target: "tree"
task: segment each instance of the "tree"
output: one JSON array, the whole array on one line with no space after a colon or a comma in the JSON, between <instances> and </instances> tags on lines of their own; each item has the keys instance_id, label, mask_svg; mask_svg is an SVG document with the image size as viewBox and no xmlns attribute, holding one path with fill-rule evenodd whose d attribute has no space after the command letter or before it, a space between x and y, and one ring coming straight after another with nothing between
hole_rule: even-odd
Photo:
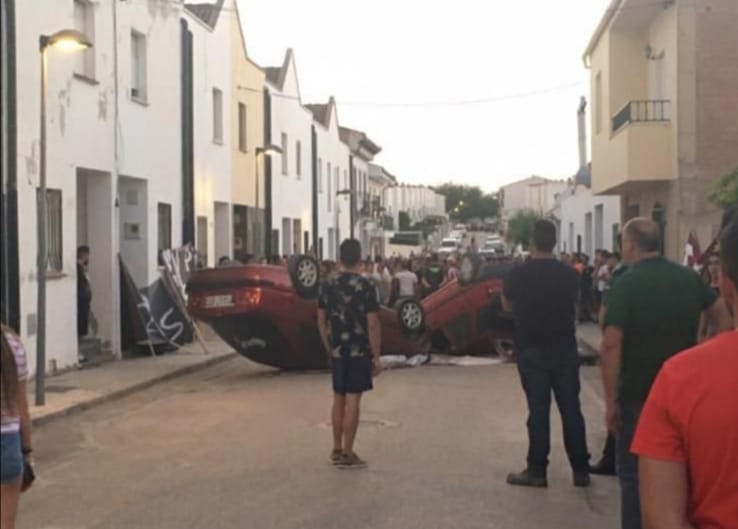
<instances>
[{"instance_id":1,"label":"tree","mask_svg":"<svg viewBox=\"0 0 738 529\"><path fill-rule=\"evenodd\" d=\"M726 209L737 206L738 204L738 166L733 171L719 180L714 190L709 197L712 202Z\"/></svg>"},{"instance_id":2,"label":"tree","mask_svg":"<svg viewBox=\"0 0 738 529\"><path fill-rule=\"evenodd\" d=\"M404 211L399 211L399 231L406 231L410 230L411 224L410 218L408 213Z\"/></svg>"},{"instance_id":3,"label":"tree","mask_svg":"<svg viewBox=\"0 0 738 529\"><path fill-rule=\"evenodd\" d=\"M474 218L483 219L489 217L497 217L500 208L495 194L486 194L477 186L471 186L455 184L449 182L441 185L435 188L436 192L446 197L446 211L452 219L464 222Z\"/></svg>"},{"instance_id":4,"label":"tree","mask_svg":"<svg viewBox=\"0 0 738 529\"><path fill-rule=\"evenodd\" d=\"M509 243L517 244L521 244L525 250L528 248L532 238L533 227L536 221L540 218L535 212L527 210L528 211L519 211L509 220L506 234L506 238Z\"/></svg>"}]
</instances>

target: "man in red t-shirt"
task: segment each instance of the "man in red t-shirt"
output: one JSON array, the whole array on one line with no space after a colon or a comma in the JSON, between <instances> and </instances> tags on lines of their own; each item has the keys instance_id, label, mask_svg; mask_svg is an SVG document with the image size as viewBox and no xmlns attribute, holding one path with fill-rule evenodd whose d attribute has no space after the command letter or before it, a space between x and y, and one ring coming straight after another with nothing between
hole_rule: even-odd
<instances>
[{"instance_id":1,"label":"man in red t-shirt","mask_svg":"<svg viewBox=\"0 0 738 529\"><path fill-rule=\"evenodd\" d=\"M641 416L631 450L639 456L639 473L643 523L647 529L671 528L686 529L738 529L738 220L724 230L721 241L723 265L722 292L733 310L735 330L726 332L699 346L677 355L664 364L651 390Z\"/></svg>"}]
</instances>

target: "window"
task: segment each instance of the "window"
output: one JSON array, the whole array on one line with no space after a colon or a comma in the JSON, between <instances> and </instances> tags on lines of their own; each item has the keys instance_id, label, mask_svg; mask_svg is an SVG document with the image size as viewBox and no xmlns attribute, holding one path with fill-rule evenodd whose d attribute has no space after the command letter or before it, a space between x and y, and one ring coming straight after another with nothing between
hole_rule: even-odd
<instances>
[{"instance_id":1,"label":"window","mask_svg":"<svg viewBox=\"0 0 738 529\"><path fill-rule=\"evenodd\" d=\"M223 94L221 90L217 88L213 88L212 92L213 100L213 139L214 143L221 144L223 143Z\"/></svg>"},{"instance_id":2,"label":"window","mask_svg":"<svg viewBox=\"0 0 738 529\"><path fill-rule=\"evenodd\" d=\"M344 189L348 190L350 189L348 173L347 170L345 170L343 171L344 177Z\"/></svg>"},{"instance_id":3,"label":"window","mask_svg":"<svg viewBox=\"0 0 738 529\"><path fill-rule=\"evenodd\" d=\"M131 97L136 100L147 101L146 76L147 72L146 57L146 36L134 30L131 33Z\"/></svg>"},{"instance_id":4,"label":"window","mask_svg":"<svg viewBox=\"0 0 738 529\"><path fill-rule=\"evenodd\" d=\"M292 254L292 242L291 238L292 232L292 219L288 218L282 218L282 254L286 256Z\"/></svg>"},{"instance_id":5,"label":"window","mask_svg":"<svg viewBox=\"0 0 738 529\"><path fill-rule=\"evenodd\" d=\"M299 180L301 176L301 142L297 140L296 145L296 171L297 179Z\"/></svg>"},{"instance_id":6,"label":"window","mask_svg":"<svg viewBox=\"0 0 738 529\"><path fill-rule=\"evenodd\" d=\"M318 193L323 193L323 183L322 178L323 180L322 169L322 159L318 157L317 168L317 185Z\"/></svg>"},{"instance_id":7,"label":"window","mask_svg":"<svg viewBox=\"0 0 738 529\"><path fill-rule=\"evenodd\" d=\"M327 166L327 208L329 212L332 211L333 194L332 187L332 170L331 163L328 163Z\"/></svg>"},{"instance_id":8,"label":"window","mask_svg":"<svg viewBox=\"0 0 738 529\"><path fill-rule=\"evenodd\" d=\"M288 135L285 133L281 133L281 149L282 147L281 165L282 175L288 175Z\"/></svg>"},{"instance_id":9,"label":"window","mask_svg":"<svg viewBox=\"0 0 738 529\"><path fill-rule=\"evenodd\" d=\"M46 189L47 221L47 271L61 273L63 269L62 222L62 194L61 190L53 189ZM40 190L37 190L37 196L39 203L42 197Z\"/></svg>"},{"instance_id":10,"label":"window","mask_svg":"<svg viewBox=\"0 0 738 529\"><path fill-rule=\"evenodd\" d=\"M158 255L161 256L162 251L172 249L171 238L171 205L166 203L158 203L157 210L158 242ZM161 265L161 259L159 256L159 262Z\"/></svg>"},{"instance_id":11,"label":"window","mask_svg":"<svg viewBox=\"0 0 738 529\"><path fill-rule=\"evenodd\" d=\"M594 98L595 126L595 130L596 134L600 134L602 127L602 108L603 104L602 95L602 76L601 72L598 72L595 79L595 94Z\"/></svg>"},{"instance_id":12,"label":"window","mask_svg":"<svg viewBox=\"0 0 738 529\"><path fill-rule=\"evenodd\" d=\"M90 41L94 43L94 7L89 1L83 0L74 0L74 27L86 36ZM76 52L76 58L75 73L89 79L95 79L95 48L94 47Z\"/></svg>"},{"instance_id":13,"label":"window","mask_svg":"<svg viewBox=\"0 0 738 529\"><path fill-rule=\"evenodd\" d=\"M239 150L243 152L247 152L247 112L245 104L238 102L238 134Z\"/></svg>"}]
</instances>

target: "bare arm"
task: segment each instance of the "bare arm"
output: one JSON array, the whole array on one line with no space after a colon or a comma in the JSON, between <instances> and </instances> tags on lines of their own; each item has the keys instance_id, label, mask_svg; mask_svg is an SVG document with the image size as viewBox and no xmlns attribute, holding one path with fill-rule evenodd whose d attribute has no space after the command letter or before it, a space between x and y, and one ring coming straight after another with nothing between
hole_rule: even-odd
<instances>
[{"instance_id":1,"label":"bare arm","mask_svg":"<svg viewBox=\"0 0 738 529\"><path fill-rule=\"evenodd\" d=\"M501 297L501 301L502 307L505 312L512 312L513 310L513 304L503 293Z\"/></svg>"},{"instance_id":2,"label":"bare arm","mask_svg":"<svg viewBox=\"0 0 738 529\"><path fill-rule=\"evenodd\" d=\"M612 433L617 433L619 422L617 411L617 383L620 370L622 351L623 331L615 326L609 326L604 329L601 347L601 367L603 383L605 392L607 415L606 419L608 428Z\"/></svg>"},{"instance_id":3,"label":"bare arm","mask_svg":"<svg viewBox=\"0 0 738 529\"><path fill-rule=\"evenodd\" d=\"M27 382L24 380L19 381L18 390L18 408L20 416L22 448L26 450L32 449L31 420L27 397Z\"/></svg>"},{"instance_id":4,"label":"bare arm","mask_svg":"<svg viewBox=\"0 0 738 529\"><path fill-rule=\"evenodd\" d=\"M645 529L695 529L686 518L688 498L688 482L686 466L682 463L657 460L641 456L639 460L639 472L640 492L643 521Z\"/></svg>"},{"instance_id":5,"label":"bare arm","mask_svg":"<svg viewBox=\"0 0 738 529\"><path fill-rule=\"evenodd\" d=\"M331 351L330 343L328 338L329 330L326 313L325 309L318 309L317 317L318 321L318 328L321 339L325 349L328 353Z\"/></svg>"},{"instance_id":6,"label":"bare arm","mask_svg":"<svg viewBox=\"0 0 738 529\"><path fill-rule=\"evenodd\" d=\"M371 312L367 314L367 321L370 345L373 357L379 359L381 352L381 324L377 312Z\"/></svg>"},{"instance_id":7,"label":"bare arm","mask_svg":"<svg viewBox=\"0 0 738 529\"><path fill-rule=\"evenodd\" d=\"M727 331L732 330L733 326L733 322L731 316L723 298L718 298L718 300L709 307L705 312L706 317L711 323L717 334Z\"/></svg>"}]
</instances>

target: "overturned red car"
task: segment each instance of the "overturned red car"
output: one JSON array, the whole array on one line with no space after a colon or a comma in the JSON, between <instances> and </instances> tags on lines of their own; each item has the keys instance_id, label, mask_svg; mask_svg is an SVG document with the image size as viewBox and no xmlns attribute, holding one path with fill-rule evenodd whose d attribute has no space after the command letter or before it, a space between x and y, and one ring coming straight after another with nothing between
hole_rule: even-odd
<instances>
[{"instance_id":1,"label":"overturned red car","mask_svg":"<svg viewBox=\"0 0 738 529\"><path fill-rule=\"evenodd\" d=\"M323 369L328 366L328 358L321 341L317 327L317 298L320 279L319 264L309 256L298 256L291 259L287 268L267 265L251 265L211 269L198 272L189 279L187 286L189 312L195 318L210 323L217 334L242 355L258 363L289 370ZM424 318L421 305L414 300L406 300L395 309L381 307L379 315L382 326L382 355L414 355L428 351L427 337L424 331Z\"/></svg>"},{"instance_id":2,"label":"overturned red car","mask_svg":"<svg viewBox=\"0 0 738 529\"><path fill-rule=\"evenodd\" d=\"M263 265L248 265L204 270L192 275L187 284L189 312L194 318L208 322L218 335L242 355L256 362L287 370L323 369L328 366L328 357L321 342L317 327L317 298L320 282L319 264L310 256L296 256L291 259L287 268ZM504 265L490 265L480 268L478 261L473 255L463 259L461 279L449 283L421 302L410 299L401 300L395 308L381 307L379 316L382 326L382 354L411 356L433 352L452 354L488 354L493 351L504 355L509 349L502 344L512 336L512 320L502 312L499 300L504 277L510 267Z\"/></svg>"}]
</instances>

